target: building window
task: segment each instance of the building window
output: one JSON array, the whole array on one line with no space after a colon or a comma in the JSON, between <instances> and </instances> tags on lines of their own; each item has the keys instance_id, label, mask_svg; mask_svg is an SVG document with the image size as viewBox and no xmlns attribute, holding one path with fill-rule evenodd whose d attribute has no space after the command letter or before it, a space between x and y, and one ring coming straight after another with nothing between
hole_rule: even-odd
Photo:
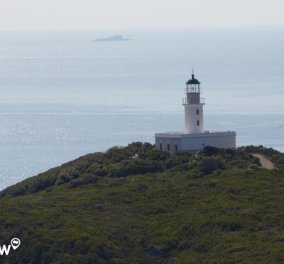
<instances>
[{"instance_id":1,"label":"building window","mask_svg":"<svg viewBox=\"0 0 284 264\"><path fill-rule=\"evenodd\" d=\"M199 115L199 109L197 109L196 112L197 115Z\"/></svg>"},{"instance_id":2,"label":"building window","mask_svg":"<svg viewBox=\"0 0 284 264\"><path fill-rule=\"evenodd\" d=\"M160 143L160 150L162 150L162 143Z\"/></svg>"},{"instance_id":3,"label":"building window","mask_svg":"<svg viewBox=\"0 0 284 264\"><path fill-rule=\"evenodd\" d=\"M175 149L176 153L178 150L178 146L179 145L175 144Z\"/></svg>"},{"instance_id":4,"label":"building window","mask_svg":"<svg viewBox=\"0 0 284 264\"><path fill-rule=\"evenodd\" d=\"M197 126L201 125L200 124L199 120L197 120Z\"/></svg>"},{"instance_id":5,"label":"building window","mask_svg":"<svg viewBox=\"0 0 284 264\"><path fill-rule=\"evenodd\" d=\"M170 151L170 144L167 144L167 150Z\"/></svg>"}]
</instances>

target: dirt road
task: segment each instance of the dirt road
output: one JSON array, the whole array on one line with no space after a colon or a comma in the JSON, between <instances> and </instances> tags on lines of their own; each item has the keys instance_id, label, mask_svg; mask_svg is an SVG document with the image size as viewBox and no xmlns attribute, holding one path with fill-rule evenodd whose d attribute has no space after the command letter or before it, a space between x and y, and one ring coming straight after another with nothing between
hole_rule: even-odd
<instances>
[{"instance_id":1,"label":"dirt road","mask_svg":"<svg viewBox=\"0 0 284 264\"><path fill-rule=\"evenodd\" d=\"M260 163L263 168L271 170L276 168L275 167L274 163L263 155L261 154L253 153L255 154L251 154L255 157L259 159Z\"/></svg>"}]
</instances>

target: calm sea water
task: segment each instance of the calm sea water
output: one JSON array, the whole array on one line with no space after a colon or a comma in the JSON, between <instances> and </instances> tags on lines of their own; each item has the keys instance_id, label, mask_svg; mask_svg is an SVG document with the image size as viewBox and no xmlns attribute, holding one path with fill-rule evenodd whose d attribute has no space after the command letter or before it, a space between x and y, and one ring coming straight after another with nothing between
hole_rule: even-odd
<instances>
[{"instance_id":1,"label":"calm sea water","mask_svg":"<svg viewBox=\"0 0 284 264\"><path fill-rule=\"evenodd\" d=\"M237 142L238 146L250 144L262 145L284 151L284 28L253 28L235 29L182 29L176 30L81 32L1 32L0 39L0 189L43 171L90 152L103 151L114 145L125 145L133 141L147 141L154 143L154 132L183 130L183 111L181 100L184 95L184 84L190 76L193 66L197 78L202 82L202 94L206 99L205 111L206 117L205 123L206 129L214 129L237 130ZM96 38L109 36L118 33L133 39L132 41L108 42L94 42Z\"/></svg>"}]
</instances>

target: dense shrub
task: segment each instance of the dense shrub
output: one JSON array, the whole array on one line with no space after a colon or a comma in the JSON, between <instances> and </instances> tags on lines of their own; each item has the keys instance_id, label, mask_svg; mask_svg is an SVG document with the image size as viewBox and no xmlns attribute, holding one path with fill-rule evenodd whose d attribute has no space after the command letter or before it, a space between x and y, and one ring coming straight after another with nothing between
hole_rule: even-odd
<instances>
[{"instance_id":1,"label":"dense shrub","mask_svg":"<svg viewBox=\"0 0 284 264\"><path fill-rule=\"evenodd\" d=\"M219 159L212 158L206 157L207 158L203 158L200 163L199 166L200 171L205 175L209 174L215 171L216 170L221 170L225 169L225 165L223 161Z\"/></svg>"},{"instance_id":2,"label":"dense shrub","mask_svg":"<svg viewBox=\"0 0 284 264\"><path fill-rule=\"evenodd\" d=\"M203 151L206 156L211 156L216 155L218 154L220 150L218 148L211 146L208 146L204 147Z\"/></svg>"},{"instance_id":3,"label":"dense shrub","mask_svg":"<svg viewBox=\"0 0 284 264\"><path fill-rule=\"evenodd\" d=\"M97 183L98 179L98 177L94 175L90 175L80 178L75 179L71 181L70 182L69 184L71 188L74 188L82 185L86 185L93 184Z\"/></svg>"},{"instance_id":4,"label":"dense shrub","mask_svg":"<svg viewBox=\"0 0 284 264\"><path fill-rule=\"evenodd\" d=\"M72 187L88 184L92 184L93 179L87 180L90 174L96 177L107 177L116 178L149 173L163 172L169 169L173 169L181 171L189 171L196 176L209 174L217 170L222 170L225 168L224 163L229 168L250 168L259 167L259 162L250 153L262 153L270 158L275 162L278 168L284 167L284 160L283 155L275 150L251 146L234 149L219 149L211 146L207 146L197 156L184 152L173 154L155 149L154 145L147 143L136 142L124 147L114 147L103 153L99 153L89 154L67 163L61 166L36 177L30 178L19 184L10 187L0 193L0 196L11 195L21 195L50 189L55 185L62 185L66 184Z\"/></svg>"},{"instance_id":5,"label":"dense shrub","mask_svg":"<svg viewBox=\"0 0 284 264\"><path fill-rule=\"evenodd\" d=\"M169 263L187 264L192 263L284 263L283 243L284 239L283 217L284 205L283 200L284 170L280 168L276 170L267 170L255 168L255 158L244 148L233 150L219 150L208 156L201 152L197 156L186 153L171 154L155 150L153 145L138 143L131 144L125 148L116 148L107 153L90 154L22 182L1 192L0 207L0 234L3 243L15 236L19 237L23 243L19 249L3 259L3 263L71 263L114 263L160 264ZM268 153L281 160L284 156L268 149L265 155L271 158ZM201 177L210 173L209 177Z\"/></svg>"}]
</instances>

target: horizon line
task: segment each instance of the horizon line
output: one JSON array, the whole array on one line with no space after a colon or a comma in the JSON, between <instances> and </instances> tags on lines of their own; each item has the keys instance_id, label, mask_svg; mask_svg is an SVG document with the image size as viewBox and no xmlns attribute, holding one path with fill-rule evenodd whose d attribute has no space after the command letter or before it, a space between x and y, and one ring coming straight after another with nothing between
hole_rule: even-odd
<instances>
[{"instance_id":1,"label":"horizon line","mask_svg":"<svg viewBox=\"0 0 284 264\"><path fill-rule=\"evenodd\" d=\"M214 26L187 26L161 27L122 27L114 28L116 27L96 28L41 28L26 28L17 29L13 28L9 29L0 29L0 32L51 32L72 31L104 31L125 30L131 30L135 31L135 30L139 31L144 30L178 30L199 29L201 30L206 29L242 29L263 28L284 28L284 24L282 25L236 25Z\"/></svg>"}]
</instances>

